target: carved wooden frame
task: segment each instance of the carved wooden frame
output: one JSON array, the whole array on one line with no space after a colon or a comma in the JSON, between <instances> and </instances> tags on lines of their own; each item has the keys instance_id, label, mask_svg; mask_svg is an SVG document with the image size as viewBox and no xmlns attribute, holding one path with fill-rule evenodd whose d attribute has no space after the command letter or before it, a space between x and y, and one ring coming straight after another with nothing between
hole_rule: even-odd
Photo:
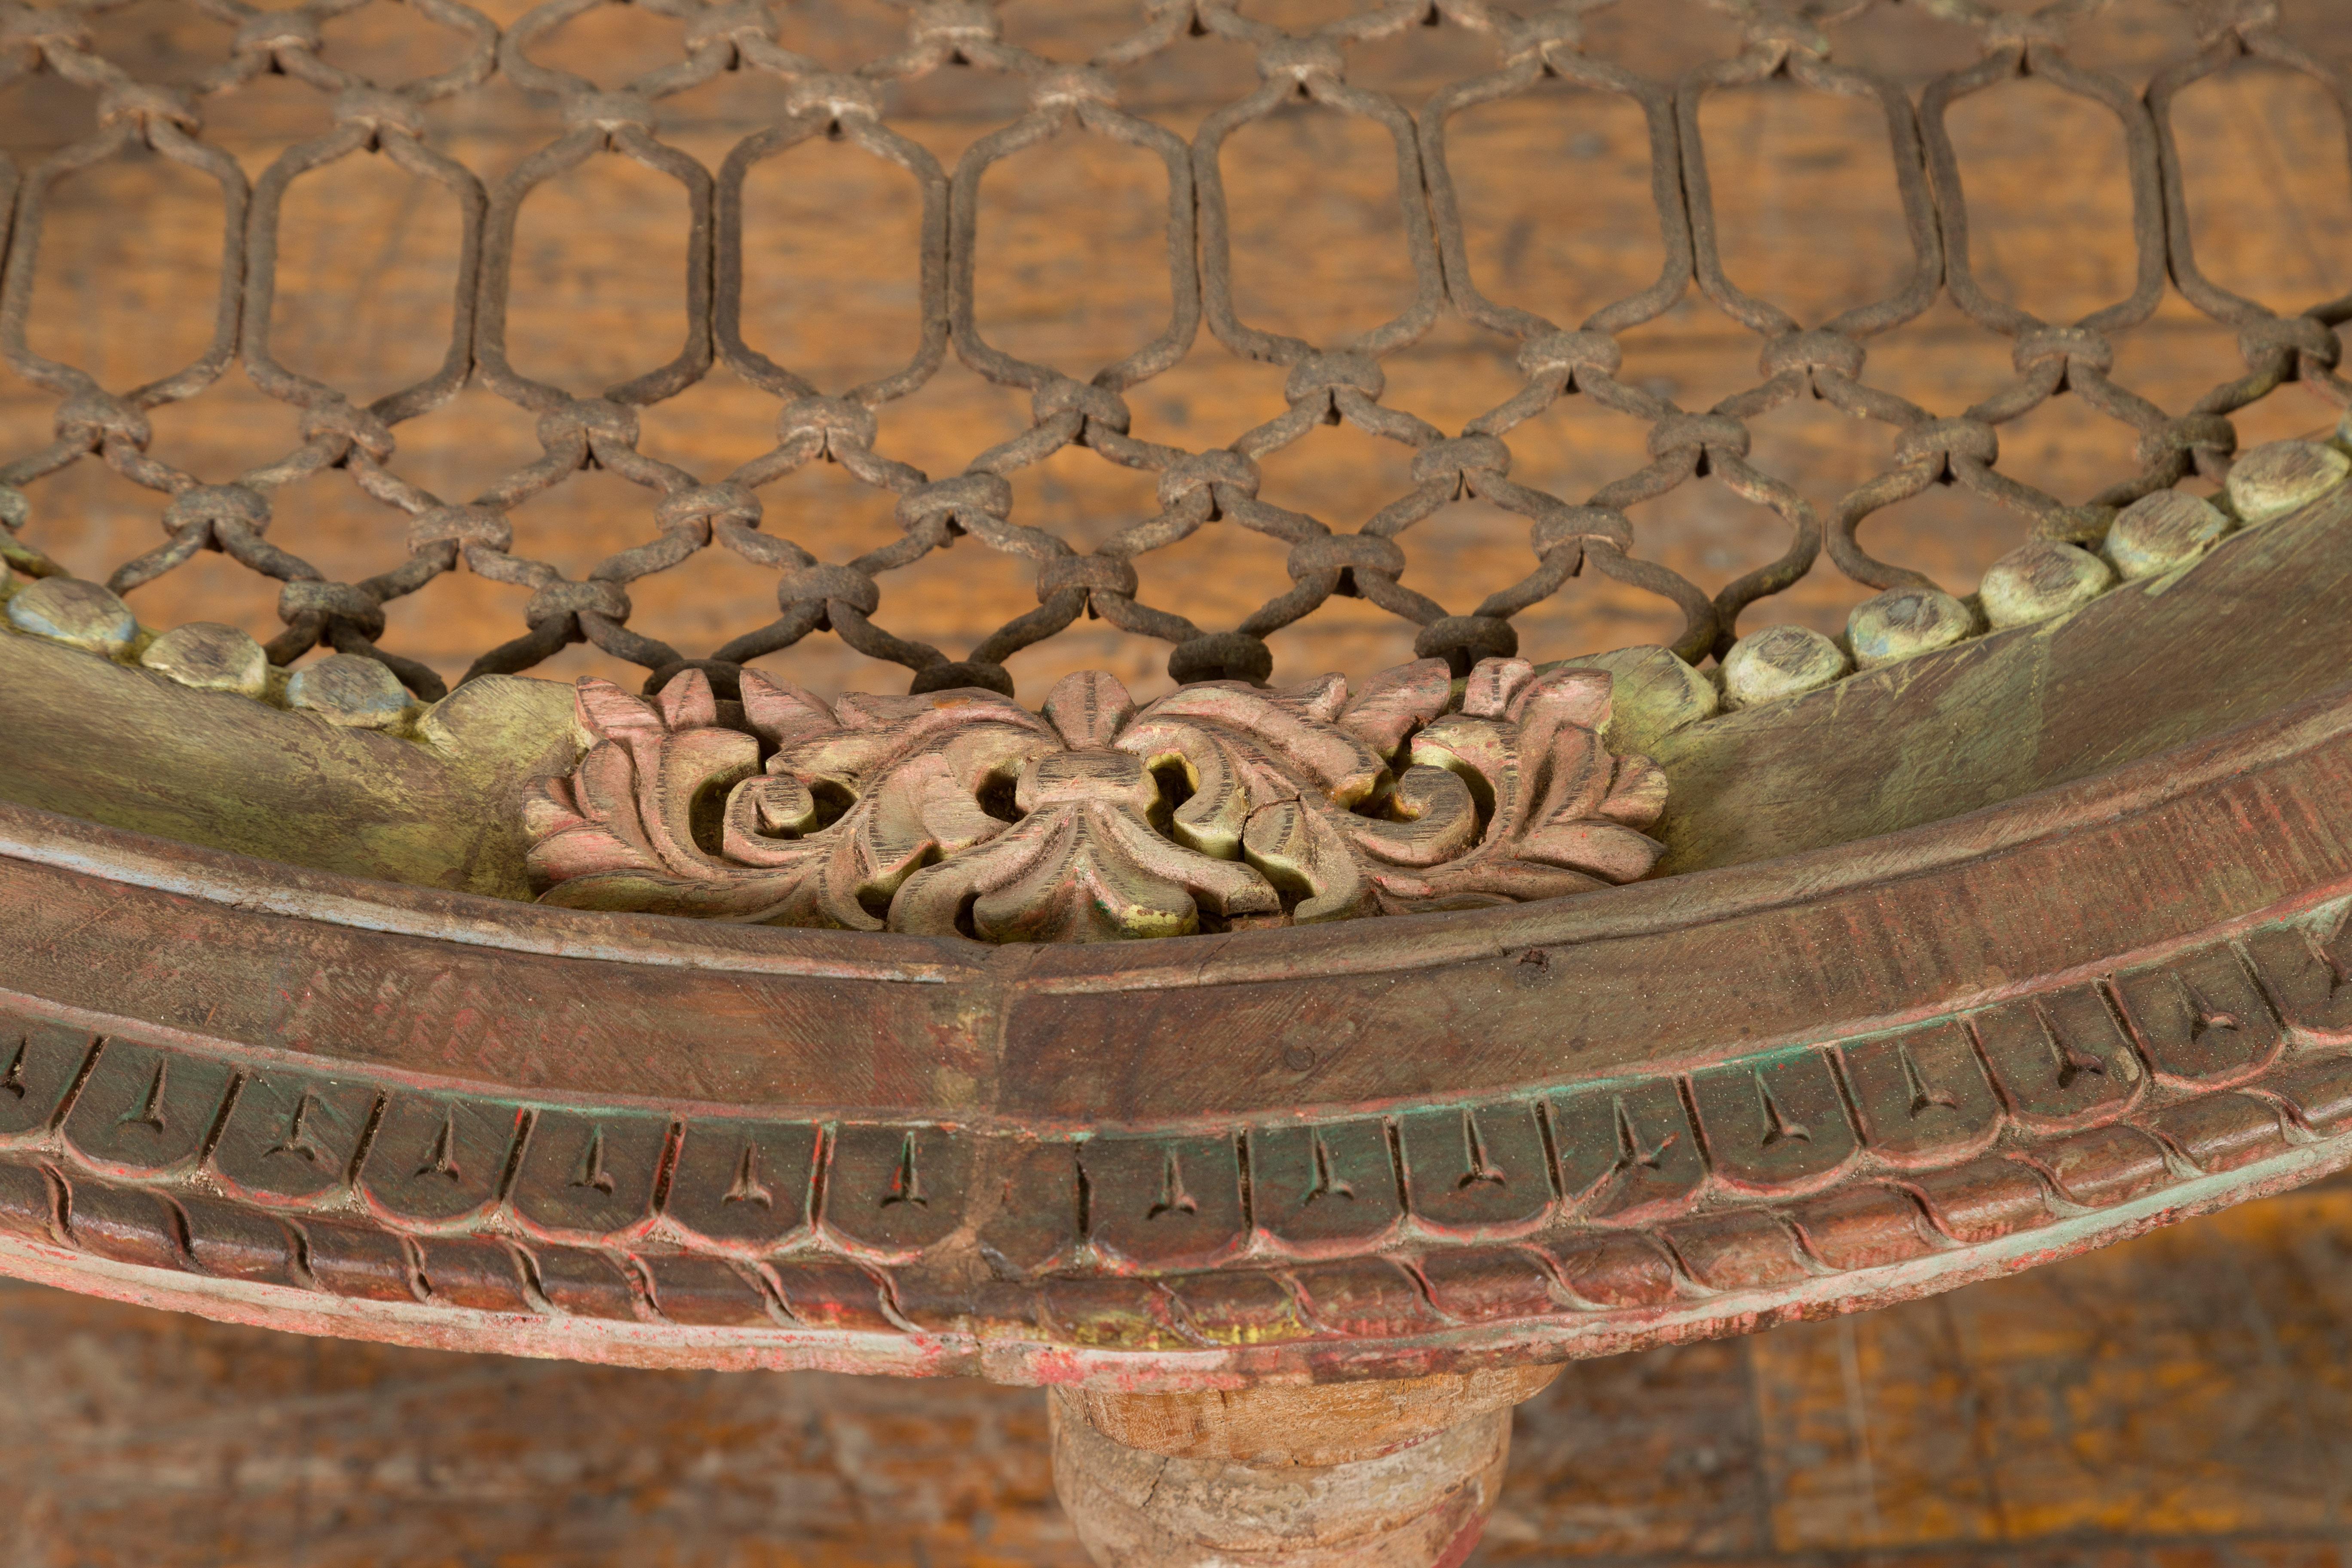
<instances>
[{"instance_id":1,"label":"carved wooden frame","mask_svg":"<svg viewBox=\"0 0 2352 1568\"><path fill-rule=\"evenodd\" d=\"M2352 1163L2352 697L2324 644L2271 637L2268 712L1946 820L1550 902L1091 947L985 946L957 938L755 927L550 908L270 863L13 805L0 808L0 907L11 911L0 1060L0 1270L91 1292L312 1332L654 1365L809 1367L1158 1388L1432 1372L1618 1351L1902 1300L2084 1249ZM2246 570L2326 564L2292 591L2328 602L2346 574L2341 498L2242 552ZM1900 677L1906 701L2004 653L1975 645L1931 656ZM2134 694L2148 716L2212 683L2195 670ZM2078 722L2054 693L2037 716L2045 753ZM2112 626L2118 664L2145 662Z\"/></svg>"}]
</instances>

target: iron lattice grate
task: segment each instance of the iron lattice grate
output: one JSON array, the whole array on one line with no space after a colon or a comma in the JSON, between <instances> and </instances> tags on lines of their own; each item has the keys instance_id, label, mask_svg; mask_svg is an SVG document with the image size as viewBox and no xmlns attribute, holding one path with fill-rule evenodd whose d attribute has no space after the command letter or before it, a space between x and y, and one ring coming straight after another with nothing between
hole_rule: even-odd
<instances>
[{"instance_id":1,"label":"iron lattice grate","mask_svg":"<svg viewBox=\"0 0 2352 1568\"><path fill-rule=\"evenodd\" d=\"M1865 589L1934 585L1927 574L1873 553L1856 535L1865 519L1944 484L2013 510L2021 536L2095 543L2124 503L2191 478L2219 483L2239 442L2230 417L2295 381L2340 409L2352 395L2336 365L2352 293L2284 315L2213 283L2199 269L2172 110L2184 89L2245 59L2298 74L2346 108L2343 75L2279 29L2275 5L2245 1L2192 7L2193 42L2140 88L2069 58L2069 31L2106 6L2072 0L2027 16L1963 0L1787 7L1737 5L1738 52L1660 82L1583 47L1585 3L1524 16L1472 0L1419 0L1286 30L1215 0L1143 5L1131 30L1080 64L1026 47L982 4L913 6L893 47L845 70L810 58L770 6L637 0L676 25L674 46L616 89L542 62L603 0L553 0L500 26L457 0L401 0L457 47L438 70L394 82L342 63L323 29L372 0L321 0L283 10L188 0L232 32L224 59L173 87L116 60L94 32L113 5L10 6L4 26L13 75L48 71L97 96L94 133L5 172L14 190L0 353L56 399L54 440L0 468L10 563L46 574L34 482L91 459L158 496L165 542L114 566L108 585L128 594L215 551L279 584L277 664L324 647L380 658L420 698L441 696L444 679L386 633L385 606L466 569L503 586L519 615L467 674L530 670L580 640L646 671L649 689L698 666L729 692L737 668L822 632L911 673L913 689L1013 686L1005 661L1090 617L1160 646L1174 679L1266 679L1271 635L1354 597L1411 626L1415 652L1455 663L1520 651L1513 621L1587 569L1673 606L1675 650L1696 663L1730 647L1741 611L1828 564ZM1467 110L1566 84L1635 105L1647 129L1661 271L1569 326L1482 290L1447 134ZM1866 103L1883 121L1911 263L1895 291L1810 325L1727 276L1700 114L1709 93L1773 79ZM1145 152L1164 169L1169 317L1154 336L1082 379L996 346L975 310L984 174L1052 138L1105 138ZM830 138L898 167L920 191L916 349L901 368L847 387L819 385L746 342L746 176L801 143ZM435 374L365 403L272 354L278 257L290 190L377 157L445 192L463 216L448 349ZM215 183L226 223L215 328L206 351L177 373L121 391L30 346L45 219L72 177L105 161L151 153ZM1237 300L1226 185L1236 132L1305 104L1375 128L1390 141L1411 296L1396 315L1360 335L1322 342L1255 325ZM524 373L509 355L519 213L532 193L597 158L629 159L679 186L689 212L684 343L669 362L583 397ZM1956 101L2025 76L2099 108L2121 128L2133 216L2120 297L2063 325L1998 299L1970 267L1969 212L1947 116ZM892 574L961 539L1034 564L1036 604L958 653L933 646L885 606ZM1283 410L1219 445L1193 450L1139 435L1129 395L1200 352L1202 323L1218 345L1281 376ZM472 380L535 417L541 455L460 500L403 476L400 427L444 405ZM1338 421L1412 453L1409 485L1350 531L1260 496L1260 463ZM1145 592L1137 562L1222 521L1286 549L1287 585L1231 626L1204 626ZM2006 384L1959 410L1928 408L1871 376L1865 345L1943 301L2014 350ZM1640 508L1706 479L1776 517L1780 553L1712 592L1642 549ZM299 445L232 477L176 467L153 438L152 412L205 393L238 363L263 393L299 410ZM1029 425L940 476L887 455L887 430L952 352L986 380L1029 395ZM1754 384L1694 410L1625 369L1624 336L1665 314L1696 286L1760 352ZM632 626L631 587L715 549L774 576L775 618L684 649ZM2070 393L2130 433L2137 462L2112 484L2070 501L2002 471L1996 431ZM679 397L719 366L774 401L776 444L728 471L698 472L643 448L639 411ZM1449 317L1514 356L1519 390L1453 430L1386 399L1383 364ZM574 574L518 548L510 512L593 468L643 488L648 536ZM1884 429L1882 468L1825 505L1749 456L1751 423L1790 402L1819 399ZM1579 497L1512 479L1511 433L1569 397L1647 426L1647 462ZM1401 538L1465 496L1524 518L1528 553L1480 602L1446 605L1414 587ZM2169 291L2235 334L2244 367L2177 409L2134 390L2115 368L2117 338L2152 317ZM1070 447L1156 478L1158 509L1087 542L1024 520L1013 480ZM322 572L272 501L335 470L405 521L404 542L373 575ZM842 561L801 547L789 517L764 516L761 491L820 461L894 499L897 532ZM332 126L286 149L256 178L205 136L201 110L271 72L315 92ZM1026 110L974 139L951 166L893 127L893 101L926 78L975 71L1019 88ZM428 110L487 91L501 76L560 122L539 149L492 180L449 154ZM1350 52L1423 28L1481 41L1489 58L1416 106L1349 80ZM1135 72L1213 46L1255 67L1188 136L1120 105ZM664 137L663 104L729 73L764 85L766 118L712 167ZM1873 16L1974 41L1939 72L1912 80L1840 61L1837 29ZM1507 176L1579 200L1559 167L1534 165ZM1812 231L1798 241L1832 253L1839 237Z\"/></svg>"}]
</instances>

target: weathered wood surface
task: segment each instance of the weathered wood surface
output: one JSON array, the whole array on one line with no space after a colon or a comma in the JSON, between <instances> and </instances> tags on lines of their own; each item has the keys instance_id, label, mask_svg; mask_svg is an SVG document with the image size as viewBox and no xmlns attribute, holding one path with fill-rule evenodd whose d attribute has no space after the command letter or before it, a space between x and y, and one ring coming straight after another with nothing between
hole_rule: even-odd
<instances>
[{"instance_id":1,"label":"weathered wood surface","mask_svg":"<svg viewBox=\"0 0 2352 1568\"><path fill-rule=\"evenodd\" d=\"M2352 1191L2333 1183L2015 1278L1877 1314L1572 1366L1516 1417L1511 1471L1475 1564L1593 1563L1621 1568L1811 1568L1870 1562L1962 1568L2334 1568L2352 1531L2352 1385L2344 1374ZM613 1568L651 1561L677 1568L1078 1568L1087 1562L1052 1497L1045 1401L1036 1392L964 1382L637 1372L295 1338L0 1283L0 1464L10 1478L9 1568L186 1568L302 1563L307 1568Z\"/></svg>"},{"instance_id":2,"label":"weathered wood surface","mask_svg":"<svg viewBox=\"0 0 2352 1568\"><path fill-rule=\"evenodd\" d=\"M1665 873L1754 861L1913 827L2145 757L2329 689L2347 674L2333 613L2352 574L2352 489L2300 513L2238 534L2185 569L2123 584L2076 612L1863 673L1802 698L1706 718L1656 734L1640 687L1621 685L1612 749L1647 752L1667 778L1666 811L1652 831L1666 845ZM0 703L13 743L0 752L0 798L152 835L312 868L511 898L530 896L520 804L525 780L570 769L583 741L568 688L530 678L498 678L465 688L424 714L414 736L343 728L234 693L196 691L89 653L0 627Z\"/></svg>"},{"instance_id":3,"label":"weathered wood surface","mask_svg":"<svg viewBox=\"0 0 2352 1568\"><path fill-rule=\"evenodd\" d=\"M2126 583L2079 611L1859 674L1802 698L1707 718L1660 739L1649 752L1669 778L1667 809L1655 832L1670 846L1662 873L1754 862L1797 849L1848 843L1991 805L2022 792L2088 777L2335 688L2352 671L2335 624L2352 592L2352 490L2343 490L2296 521L2297 533L2247 532L2187 570Z\"/></svg>"},{"instance_id":4,"label":"weathered wood surface","mask_svg":"<svg viewBox=\"0 0 2352 1568\"><path fill-rule=\"evenodd\" d=\"M2032 1264L2316 1176L2352 1157L2344 1059L2352 851L2336 814L2352 716L2338 695L2084 783L1876 842L1547 903L1151 945L1034 947L587 914L288 870L4 807L22 1100L0 1175L0 1267L27 1278L307 1331L654 1364L836 1368L1181 1389L1263 1377L1401 1375L1617 1351L1906 1299Z\"/></svg>"},{"instance_id":5,"label":"weathered wood surface","mask_svg":"<svg viewBox=\"0 0 2352 1568\"><path fill-rule=\"evenodd\" d=\"M551 683L500 677L467 684L434 709L435 721L415 738L341 726L234 692L199 691L58 643L0 631L0 709L8 740L0 753L0 797L139 832L349 874L520 900L531 894L522 862L527 841L518 808L527 779L571 763L571 692Z\"/></svg>"},{"instance_id":6,"label":"weathered wood surface","mask_svg":"<svg viewBox=\"0 0 2352 1568\"><path fill-rule=\"evenodd\" d=\"M1122 1447L1172 1458L1229 1461L1258 1468L1319 1467L1399 1450L1470 1417L1508 1408L1536 1395L1559 1374L1559 1363L1537 1363L1475 1373L1317 1385L1263 1384L1190 1394L1132 1393L1079 1388L1055 1390L1055 1400L1066 1413Z\"/></svg>"},{"instance_id":7,"label":"weathered wood surface","mask_svg":"<svg viewBox=\"0 0 2352 1568\"><path fill-rule=\"evenodd\" d=\"M1051 1405L1055 1488L1082 1542L1099 1563L1128 1568L1457 1568L1474 1547L1498 1497L1507 1463L1512 1423L1507 1405L1477 1411L1402 1447L1377 1446L1327 1464L1259 1466L1147 1451L1122 1446L1087 1422L1079 1406L1057 1395Z\"/></svg>"}]
</instances>

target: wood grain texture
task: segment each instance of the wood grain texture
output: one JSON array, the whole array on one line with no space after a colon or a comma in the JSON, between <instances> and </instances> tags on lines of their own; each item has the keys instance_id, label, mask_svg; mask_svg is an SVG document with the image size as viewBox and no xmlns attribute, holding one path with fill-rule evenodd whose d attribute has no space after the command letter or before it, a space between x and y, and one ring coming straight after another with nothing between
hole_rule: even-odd
<instances>
[{"instance_id":1,"label":"wood grain texture","mask_svg":"<svg viewBox=\"0 0 2352 1568\"><path fill-rule=\"evenodd\" d=\"M1081 1389L1055 1391L1067 1418L1081 1420L1119 1446L1175 1458L1229 1461L1260 1468L1330 1465L1407 1447L1466 1418L1525 1402L1556 1377L1559 1365L1538 1363L1483 1373L1307 1386L1265 1385L1188 1394L1133 1394Z\"/></svg>"},{"instance_id":2,"label":"wood grain texture","mask_svg":"<svg viewBox=\"0 0 2352 1568\"><path fill-rule=\"evenodd\" d=\"M1754 862L1797 849L1852 842L1990 805L2018 793L2087 777L2336 686L2347 669L2336 611L2352 581L2352 489L2314 507L2292 534L2250 531L2189 568L2127 583L2075 612L1858 674L1801 698L1708 718L1660 739L1651 752L1669 780L1667 809L1655 832L1670 845L1663 873Z\"/></svg>"},{"instance_id":3,"label":"wood grain texture","mask_svg":"<svg viewBox=\"0 0 2352 1568\"><path fill-rule=\"evenodd\" d=\"M0 796L181 842L241 847L248 854L357 875L520 900L531 892L523 867L525 837L516 807L529 778L571 763L571 692L551 683L500 677L469 684L433 710L438 717L422 735L399 737L341 726L235 692L201 691L37 637L0 633L0 677L16 695L5 706L9 741L0 768Z\"/></svg>"},{"instance_id":4,"label":"wood grain texture","mask_svg":"<svg viewBox=\"0 0 2352 1568\"><path fill-rule=\"evenodd\" d=\"M1517 1415L1512 1466L1475 1564L1588 1562L1622 1568L1805 1568L1881 1562L1958 1568L2336 1568L2352 1533L2352 1388L2343 1373L2352 1190L2332 1183L2019 1277L1872 1316L1572 1366ZM1051 1499L1044 1395L968 1382L635 1372L299 1339L0 1282L0 1459L12 1481L7 1568L604 1568L653 1561L667 1567L1080 1568L1086 1560Z\"/></svg>"}]
</instances>

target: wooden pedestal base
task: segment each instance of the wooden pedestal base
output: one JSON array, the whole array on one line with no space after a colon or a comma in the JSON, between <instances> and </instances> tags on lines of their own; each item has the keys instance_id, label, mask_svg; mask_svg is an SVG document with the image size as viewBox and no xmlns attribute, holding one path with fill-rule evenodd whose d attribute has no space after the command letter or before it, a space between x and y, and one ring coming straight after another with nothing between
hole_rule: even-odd
<instances>
[{"instance_id":1,"label":"wooden pedestal base","mask_svg":"<svg viewBox=\"0 0 2352 1568\"><path fill-rule=\"evenodd\" d=\"M1546 1365L1402 1380L1189 1394L1120 1394L1055 1389L1050 1393L1056 1489L1086 1547L1098 1563L1121 1568L1203 1568L1210 1563L1244 1563L1276 1568L1450 1568L1469 1554L1497 1497L1508 1453L1511 1406L1549 1384L1559 1367Z\"/></svg>"}]
</instances>

